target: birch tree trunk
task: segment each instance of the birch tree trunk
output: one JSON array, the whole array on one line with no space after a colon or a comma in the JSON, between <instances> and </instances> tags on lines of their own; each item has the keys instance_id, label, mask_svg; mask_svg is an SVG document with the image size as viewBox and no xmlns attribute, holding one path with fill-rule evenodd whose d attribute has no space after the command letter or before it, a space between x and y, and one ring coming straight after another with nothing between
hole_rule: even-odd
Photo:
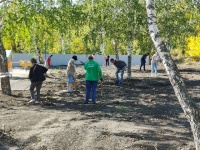
<instances>
[{"instance_id":1,"label":"birch tree trunk","mask_svg":"<svg viewBox=\"0 0 200 150\"><path fill-rule=\"evenodd\" d=\"M197 150L200 150L200 138L199 131L200 124L197 123L198 119L195 115L198 110L195 109L195 107L190 98L183 80L180 74L176 65L171 57L171 56L159 33L159 32L156 21L156 13L154 0L146 0L146 4L147 18L149 28L150 36L158 52L166 70L169 77L169 79L173 87L176 96L182 108L190 123L194 138L195 145Z\"/></svg>"},{"instance_id":2,"label":"birch tree trunk","mask_svg":"<svg viewBox=\"0 0 200 150\"><path fill-rule=\"evenodd\" d=\"M128 79L131 79L132 78L131 69L132 56L132 52L133 46L132 38L130 38L129 46L128 55L128 72L127 73Z\"/></svg>"},{"instance_id":3,"label":"birch tree trunk","mask_svg":"<svg viewBox=\"0 0 200 150\"><path fill-rule=\"evenodd\" d=\"M4 26L4 22L6 15L7 5L8 1L6 0L5 1L1 1L0 4L3 4L4 6L4 8L0 24L0 72L6 72L7 74L8 70L7 61L6 52L2 42L2 37L1 32ZM2 93L7 95L11 95L11 91L10 80L9 76L7 77L1 78L1 85Z\"/></svg>"},{"instance_id":4,"label":"birch tree trunk","mask_svg":"<svg viewBox=\"0 0 200 150\"><path fill-rule=\"evenodd\" d=\"M34 44L36 55L39 62L40 51L39 46L38 48L37 42L34 36L32 38Z\"/></svg>"},{"instance_id":5,"label":"birch tree trunk","mask_svg":"<svg viewBox=\"0 0 200 150\"><path fill-rule=\"evenodd\" d=\"M6 52L2 42L1 35L0 33L0 72L7 73L8 71L7 61ZM2 93L7 95L11 95L11 91L10 80L9 76L7 77L1 78L1 85Z\"/></svg>"},{"instance_id":6,"label":"birch tree trunk","mask_svg":"<svg viewBox=\"0 0 200 150\"><path fill-rule=\"evenodd\" d=\"M39 58L40 54L40 50L38 46L35 33L37 32L36 28L35 27L35 23L33 23L32 26L32 31L33 31L32 35L32 39L34 46L37 60L39 61L40 59L39 60L40 56Z\"/></svg>"},{"instance_id":7,"label":"birch tree trunk","mask_svg":"<svg viewBox=\"0 0 200 150\"><path fill-rule=\"evenodd\" d=\"M117 41L114 39L113 41L114 49L116 57L116 60L119 60L119 54L117 46Z\"/></svg>"}]
</instances>

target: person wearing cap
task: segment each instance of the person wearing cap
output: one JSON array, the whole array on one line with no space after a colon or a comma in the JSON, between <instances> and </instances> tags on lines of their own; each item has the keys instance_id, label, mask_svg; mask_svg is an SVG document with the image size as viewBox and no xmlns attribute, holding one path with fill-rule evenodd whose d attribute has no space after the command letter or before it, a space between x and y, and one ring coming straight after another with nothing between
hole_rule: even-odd
<instances>
[{"instance_id":1,"label":"person wearing cap","mask_svg":"<svg viewBox=\"0 0 200 150\"><path fill-rule=\"evenodd\" d=\"M32 64L32 68L31 66L29 73L29 76L28 76L31 82L30 89L31 97L31 101L30 99L29 103L39 103L40 99L40 91L44 80L46 79L44 75L48 70L47 68L37 64L37 62L35 58L33 58L30 60ZM34 90L36 87L37 97L36 99L34 95Z\"/></svg>"},{"instance_id":2,"label":"person wearing cap","mask_svg":"<svg viewBox=\"0 0 200 150\"><path fill-rule=\"evenodd\" d=\"M73 55L72 58L73 59L76 61L77 60L78 60L77 56L75 55Z\"/></svg>"},{"instance_id":3,"label":"person wearing cap","mask_svg":"<svg viewBox=\"0 0 200 150\"><path fill-rule=\"evenodd\" d=\"M95 61L94 62L94 57L91 55L88 57L89 61L85 63L84 68L86 71L85 79L86 81L86 95L85 104L88 104L90 96L91 91L92 93L92 103L95 104L96 104L96 100L97 90L98 80L101 79L99 80L103 81L103 76L101 68L99 64Z\"/></svg>"},{"instance_id":4,"label":"person wearing cap","mask_svg":"<svg viewBox=\"0 0 200 150\"><path fill-rule=\"evenodd\" d=\"M76 70L75 62L77 59L77 55L76 57L75 55L71 57L73 58L69 60L66 72L67 78L67 91L68 93L74 91L72 89L72 85L74 81L73 81L75 74L75 68Z\"/></svg>"},{"instance_id":5,"label":"person wearing cap","mask_svg":"<svg viewBox=\"0 0 200 150\"><path fill-rule=\"evenodd\" d=\"M122 84L123 81L123 77L126 66L127 66L125 62L121 60L115 60L112 58L111 57L110 62L114 64L117 69L115 73L116 77L116 83ZM121 70L121 77L120 80L118 75Z\"/></svg>"}]
</instances>

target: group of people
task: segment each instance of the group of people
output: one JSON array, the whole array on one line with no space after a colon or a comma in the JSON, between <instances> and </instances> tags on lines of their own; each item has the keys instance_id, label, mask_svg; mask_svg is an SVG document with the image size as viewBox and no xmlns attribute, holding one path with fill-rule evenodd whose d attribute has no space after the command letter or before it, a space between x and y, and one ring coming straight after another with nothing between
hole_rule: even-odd
<instances>
[{"instance_id":1,"label":"group of people","mask_svg":"<svg viewBox=\"0 0 200 150\"><path fill-rule=\"evenodd\" d=\"M95 104L96 104L97 87L99 79L102 83L103 81L103 74L100 66L99 63L94 60L94 55L90 55L88 58L88 61L84 64L84 68L86 71L85 77L86 85L86 95L84 104L88 104L90 96L90 93L92 96L92 103ZM69 60L67 68L67 92L71 92L73 91L72 87L73 79L76 78L75 75L75 68L76 70L75 62L77 59L78 58L73 56L72 59ZM121 84L123 81L124 69L125 71L126 64L124 61L118 60L110 59L110 62L114 64L117 68L116 75L116 82ZM121 70L121 76L119 79L118 74Z\"/></svg>"},{"instance_id":2,"label":"group of people","mask_svg":"<svg viewBox=\"0 0 200 150\"><path fill-rule=\"evenodd\" d=\"M94 60L94 57L95 56L91 55L88 57L88 61L84 64L84 68L86 71L85 77L86 93L85 100L84 104L89 104L90 94L92 95L92 104L96 104L97 87L99 79L102 83L103 81L103 74L100 66L99 63ZM42 85L42 84L45 79L45 75L48 70L47 67L37 64L37 60L34 58L31 59L32 66L30 69L29 74L29 78L31 82L30 89L31 97L31 101L30 99L29 103L39 103L40 99L40 92ZM72 86L72 85L74 81L76 69L75 62L77 59L78 61L77 56L74 55L69 61L68 64L66 71L67 79L67 92L69 93L73 91ZM110 62L114 64L117 68L116 75L116 82L120 84L123 82L123 77L126 64L124 61L118 60L110 59ZM35 98L34 94L34 90L36 88L37 95ZM118 76L119 71L121 74L120 79ZM109 61L109 56L108 59Z\"/></svg>"},{"instance_id":3,"label":"group of people","mask_svg":"<svg viewBox=\"0 0 200 150\"><path fill-rule=\"evenodd\" d=\"M103 74L100 66L99 63L94 60L94 55L89 55L88 60L84 65L84 69L86 70L85 78L86 84L85 82L86 87L86 91L85 104L88 104L90 96L91 93L92 97L92 104L96 104L97 87L99 79L102 83L103 81ZM29 74L29 78L31 82L30 88L31 98L30 103L39 103L40 97L40 90L42 86L43 81L45 80L45 76L44 76L48 70L47 67L42 66L37 64L37 60L34 58L31 59L32 66L30 69ZM109 65L109 61L117 68L115 73L116 77L116 83L118 84L123 84L124 72L127 65L124 61L120 60L116 60L112 58L110 60L110 58L109 54L106 58L106 66ZM75 61L78 60L76 55L75 55L69 60L68 65L66 70L67 80L67 92L69 93L73 91L73 89L72 85L76 76L76 68ZM152 56L151 65L152 69L151 70L151 74L152 76L155 71L156 76L157 74L157 65L159 57L157 52ZM140 72L143 65L144 71L146 71L145 67L146 61L147 56L149 56L149 53L142 55L141 59ZM36 87L37 96L35 99L34 95L34 90ZM47 58L51 59L52 55ZM120 77L119 77L118 73L121 73ZM49 63L49 61L46 62Z\"/></svg>"},{"instance_id":4,"label":"group of people","mask_svg":"<svg viewBox=\"0 0 200 150\"><path fill-rule=\"evenodd\" d=\"M158 74L158 70L157 72L158 69L157 64L158 66L159 55L158 57L158 52L157 52L152 56L151 63L151 75L152 77L155 73L156 77ZM141 58L140 72L142 68L142 65L145 72L146 71L145 67L146 61L147 56L149 56L149 53L145 53L147 54L143 54Z\"/></svg>"}]
</instances>

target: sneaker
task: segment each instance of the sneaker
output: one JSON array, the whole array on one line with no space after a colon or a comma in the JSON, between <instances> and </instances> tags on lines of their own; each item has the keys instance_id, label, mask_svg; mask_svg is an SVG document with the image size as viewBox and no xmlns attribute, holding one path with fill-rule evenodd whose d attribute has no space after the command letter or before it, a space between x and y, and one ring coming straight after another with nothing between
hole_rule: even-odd
<instances>
[{"instance_id":1,"label":"sneaker","mask_svg":"<svg viewBox=\"0 0 200 150\"><path fill-rule=\"evenodd\" d=\"M65 92L70 93L72 92L72 90L68 90Z\"/></svg>"},{"instance_id":2,"label":"sneaker","mask_svg":"<svg viewBox=\"0 0 200 150\"><path fill-rule=\"evenodd\" d=\"M28 103L34 103L36 100L35 99L31 99Z\"/></svg>"},{"instance_id":3,"label":"sneaker","mask_svg":"<svg viewBox=\"0 0 200 150\"><path fill-rule=\"evenodd\" d=\"M34 101L36 102L34 103L39 104L39 101L37 100Z\"/></svg>"}]
</instances>

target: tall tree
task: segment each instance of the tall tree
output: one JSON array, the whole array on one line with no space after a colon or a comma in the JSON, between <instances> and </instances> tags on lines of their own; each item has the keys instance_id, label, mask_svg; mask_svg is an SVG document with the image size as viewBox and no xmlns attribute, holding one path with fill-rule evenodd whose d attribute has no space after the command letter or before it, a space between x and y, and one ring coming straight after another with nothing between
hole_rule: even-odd
<instances>
[{"instance_id":1,"label":"tall tree","mask_svg":"<svg viewBox=\"0 0 200 150\"><path fill-rule=\"evenodd\" d=\"M192 34L195 34L195 28L199 23L199 18L197 22L196 11L195 6L190 2L187 0L176 0L178 1L172 0L166 0L164 1L156 1L156 6L158 15L157 16L159 29L165 43L169 48L171 47L175 48L179 50L181 54L184 54L187 41L186 40L187 37Z\"/></svg>"},{"instance_id":2,"label":"tall tree","mask_svg":"<svg viewBox=\"0 0 200 150\"><path fill-rule=\"evenodd\" d=\"M192 104L192 102L189 96L184 82L179 72L177 67L170 54L169 51L166 46L162 39L157 26L156 17L156 13L154 0L146 0L147 21L148 23L150 35L153 42L157 51L158 52L169 77L169 79L173 87L176 96L186 116L187 116L190 123L194 138L195 146L196 144L196 149L199 150L200 148L200 131L198 123L196 122L195 113L195 109Z\"/></svg>"},{"instance_id":3,"label":"tall tree","mask_svg":"<svg viewBox=\"0 0 200 150\"><path fill-rule=\"evenodd\" d=\"M4 20L6 16L6 11L8 3L8 1L7 0L5 1L1 1L0 3L1 7L4 7L0 9L3 10L2 17L1 15L0 31L0 72L6 72L7 74L8 70L7 61L6 52L2 42L2 35L1 33L4 26ZM1 78L1 83L2 93L4 94L11 95L11 89L9 76L8 76L4 78Z\"/></svg>"},{"instance_id":4,"label":"tall tree","mask_svg":"<svg viewBox=\"0 0 200 150\"><path fill-rule=\"evenodd\" d=\"M127 41L128 45L128 66L128 79L130 79L132 78L131 71L131 62L133 46L133 40L136 40L140 34L140 29L145 28L145 24L146 24L144 17L145 19L145 8L143 5L143 3L138 2L140 1L125 0L120 4L122 13L121 17L122 21L120 22L119 22L124 29L124 30L121 31L123 35L124 34L125 41Z\"/></svg>"}]
</instances>

